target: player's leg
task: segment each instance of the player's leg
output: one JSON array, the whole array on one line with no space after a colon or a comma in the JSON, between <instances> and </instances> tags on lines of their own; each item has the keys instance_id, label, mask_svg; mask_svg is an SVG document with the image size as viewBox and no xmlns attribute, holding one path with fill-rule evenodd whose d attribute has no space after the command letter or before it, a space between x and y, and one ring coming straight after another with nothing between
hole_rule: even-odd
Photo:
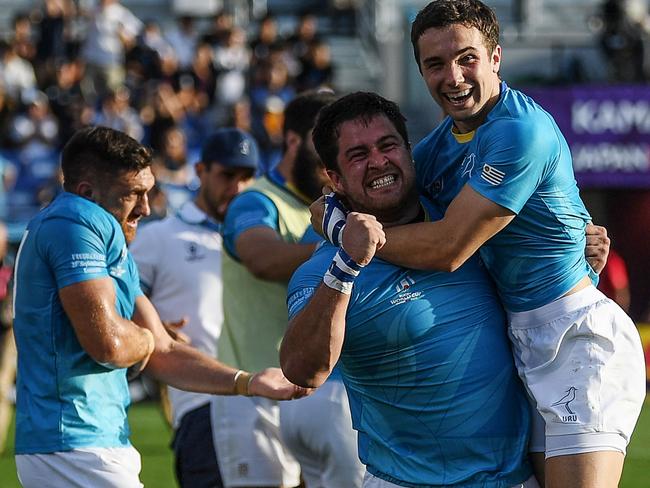
<instances>
[{"instance_id":1,"label":"player's leg","mask_svg":"<svg viewBox=\"0 0 650 488\"><path fill-rule=\"evenodd\" d=\"M546 488L562 488L566 487L579 488L606 488L617 487L622 473L624 458L623 453L611 451L602 451L579 454L553 457L546 459Z\"/></svg>"},{"instance_id":2,"label":"player's leg","mask_svg":"<svg viewBox=\"0 0 650 488\"><path fill-rule=\"evenodd\" d=\"M300 467L297 462L285 447L280 437L279 426L279 408L276 402L264 398L233 396L215 396L211 402L211 414L214 443L218 452L219 465L224 487L297 487L300 483Z\"/></svg>"},{"instance_id":3,"label":"player's leg","mask_svg":"<svg viewBox=\"0 0 650 488\"><path fill-rule=\"evenodd\" d=\"M308 487L336 488L340 487L353 488L360 488L365 468L358 459L357 448L357 435L353 429L349 405L344 385L339 379L330 378L310 396L299 400L280 403L282 436L285 444L300 463L303 477Z\"/></svg>"},{"instance_id":4,"label":"player's leg","mask_svg":"<svg viewBox=\"0 0 650 488\"><path fill-rule=\"evenodd\" d=\"M524 382L536 401L538 410L544 418L546 429L546 486L582 486L615 487L621 475L625 450L639 415L645 394L645 382L643 352L636 327L620 308L595 289L590 287L534 311L511 315L510 331L517 364Z\"/></svg>"},{"instance_id":5,"label":"player's leg","mask_svg":"<svg viewBox=\"0 0 650 488\"><path fill-rule=\"evenodd\" d=\"M175 470L178 483L181 488L223 488L212 432L212 423L210 417L210 405L206 404L184 414L175 432L172 446L175 457Z\"/></svg>"}]
</instances>

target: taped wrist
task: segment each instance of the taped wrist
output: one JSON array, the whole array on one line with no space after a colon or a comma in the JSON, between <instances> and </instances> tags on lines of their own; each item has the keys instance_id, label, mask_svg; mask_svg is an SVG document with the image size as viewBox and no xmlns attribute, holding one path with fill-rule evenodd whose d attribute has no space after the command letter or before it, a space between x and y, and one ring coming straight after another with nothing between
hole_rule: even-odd
<instances>
[{"instance_id":1,"label":"taped wrist","mask_svg":"<svg viewBox=\"0 0 650 488\"><path fill-rule=\"evenodd\" d=\"M354 280L359 274L363 266L359 264L350 257L344 249L340 247L337 253L334 257L330 266L324 276L323 280L326 286L345 294L351 294Z\"/></svg>"},{"instance_id":2,"label":"taped wrist","mask_svg":"<svg viewBox=\"0 0 650 488\"><path fill-rule=\"evenodd\" d=\"M348 210L339 200L335 193L333 192L325 196L325 211L323 219L323 232L327 240L336 246L340 246L342 242L343 231L345 227Z\"/></svg>"}]
</instances>

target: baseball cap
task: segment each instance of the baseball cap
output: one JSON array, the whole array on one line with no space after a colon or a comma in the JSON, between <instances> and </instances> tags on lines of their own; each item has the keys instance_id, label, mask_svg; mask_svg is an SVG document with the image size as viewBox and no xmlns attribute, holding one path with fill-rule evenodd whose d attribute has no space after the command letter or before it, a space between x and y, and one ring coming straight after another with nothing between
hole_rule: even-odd
<instances>
[{"instance_id":1,"label":"baseball cap","mask_svg":"<svg viewBox=\"0 0 650 488\"><path fill-rule=\"evenodd\" d=\"M207 162L216 162L224 166L257 169L259 162L259 151L258 146L254 138L249 134L237 128L223 128L217 130L209 136L203 145L201 153L201 160Z\"/></svg>"}]
</instances>

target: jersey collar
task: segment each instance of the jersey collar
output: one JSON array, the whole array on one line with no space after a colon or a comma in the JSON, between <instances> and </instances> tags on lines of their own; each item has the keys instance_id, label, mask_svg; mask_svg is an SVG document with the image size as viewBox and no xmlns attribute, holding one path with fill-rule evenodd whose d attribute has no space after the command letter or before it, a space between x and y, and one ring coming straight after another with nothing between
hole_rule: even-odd
<instances>
[{"instance_id":1,"label":"jersey collar","mask_svg":"<svg viewBox=\"0 0 650 488\"><path fill-rule=\"evenodd\" d=\"M182 222L192 225L199 225L214 231L221 233L223 224L210 217L204 212L192 201L187 201L178 211L177 216Z\"/></svg>"}]
</instances>

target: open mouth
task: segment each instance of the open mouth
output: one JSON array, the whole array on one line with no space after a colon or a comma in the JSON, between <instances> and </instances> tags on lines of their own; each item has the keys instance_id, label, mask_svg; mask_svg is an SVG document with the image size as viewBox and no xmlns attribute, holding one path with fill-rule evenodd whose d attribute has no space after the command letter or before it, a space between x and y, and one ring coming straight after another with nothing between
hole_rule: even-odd
<instances>
[{"instance_id":1,"label":"open mouth","mask_svg":"<svg viewBox=\"0 0 650 488\"><path fill-rule=\"evenodd\" d=\"M465 103L471 96L474 90L470 88L459 92L451 93L447 93L443 95L451 104L456 105L461 105Z\"/></svg>"},{"instance_id":2,"label":"open mouth","mask_svg":"<svg viewBox=\"0 0 650 488\"><path fill-rule=\"evenodd\" d=\"M370 182L369 187L372 189L379 189L387 187L395 183L396 179L396 175L386 175L375 179Z\"/></svg>"}]
</instances>

